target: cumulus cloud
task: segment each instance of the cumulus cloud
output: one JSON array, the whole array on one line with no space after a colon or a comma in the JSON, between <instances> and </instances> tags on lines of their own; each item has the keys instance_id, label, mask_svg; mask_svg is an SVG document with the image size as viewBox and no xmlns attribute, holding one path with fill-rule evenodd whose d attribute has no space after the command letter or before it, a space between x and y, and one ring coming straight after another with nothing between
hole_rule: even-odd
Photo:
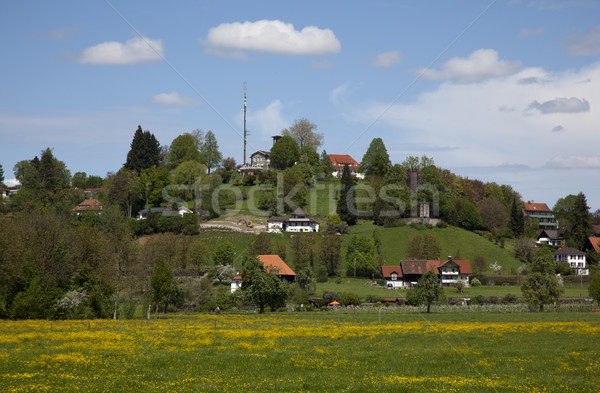
<instances>
[{"instance_id":1,"label":"cumulus cloud","mask_svg":"<svg viewBox=\"0 0 600 393\"><path fill-rule=\"evenodd\" d=\"M541 84L550 82L549 80L537 77L524 77L526 78L522 78L517 81L518 83L524 85Z\"/></svg>"},{"instance_id":2,"label":"cumulus cloud","mask_svg":"<svg viewBox=\"0 0 600 393\"><path fill-rule=\"evenodd\" d=\"M597 156L595 157L573 156L563 157L558 156L553 158L548 161L547 166L552 168L573 169L600 169L600 157Z\"/></svg>"},{"instance_id":3,"label":"cumulus cloud","mask_svg":"<svg viewBox=\"0 0 600 393\"><path fill-rule=\"evenodd\" d=\"M259 131L262 135L267 136L276 135L289 124L282 115L283 105L280 100L276 99L267 106L256 111L250 111L247 115L247 126L250 131Z\"/></svg>"},{"instance_id":4,"label":"cumulus cloud","mask_svg":"<svg viewBox=\"0 0 600 393\"><path fill-rule=\"evenodd\" d=\"M528 109L532 109L539 110L542 114L561 113L574 113L589 112L590 106L588 102L584 99L580 99L573 97L569 98L559 98L541 103L536 100L529 104Z\"/></svg>"},{"instance_id":5,"label":"cumulus cloud","mask_svg":"<svg viewBox=\"0 0 600 393\"><path fill-rule=\"evenodd\" d=\"M401 52L393 50L387 52L376 55L369 59L369 64L373 67L380 67L387 68L392 67L401 63L402 59Z\"/></svg>"},{"instance_id":6,"label":"cumulus cloud","mask_svg":"<svg viewBox=\"0 0 600 393\"><path fill-rule=\"evenodd\" d=\"M498 54L495 50L489 49L479 49L471 54L468 58L452 58L443 64L440 71L429 69L421 69L419 72L424 78L436 80L454 80L459 83L476 83L489 79L513 74L518 72L522 67L520 61L511 62L503 60L499 60Z\"/></svg>"},{"instance_id":7,"label":"cumulus cloud","mask_svg":"<svg viewBox=\"0 0 600 393\"><path fill-rule=\"evenodd\" d=\"M202 102L188 97L183 97L177 92L172 92L170 93L161 93L152 97L152 101L160 105L169 106L193 106L198 105Z\"/></svg>"},{"instance_id":8,"label":"cumulus cloud","mask_svg":"<svg viewBox=\"0 0 600 393\"><path fill-rule=\"evenodd\" d=\"M596 26L591 28L589 32L585 33L576 33L569 36L565 41L568 51L570 55L581 56L596 55L600 54L600 26Z\"/></svg>"},{"instance_id":9,"label":"cumulus cloud","mask_svg":"<svg viewBox=\"0 0 600 393\"><path fill-rule=\"evenodd\" d=\"M559 126L555 126L552 130L552 132L559 132L564 131L564 127L561 125L557 125Z\"/></svg>"},{"instance_id":10,"label":"cumulus cloud","mask_svg":"<svg viewBox=\"0 0 600 393\"><path fill-rule=\"evenodd\" d=\"M539 36L543 34L544 32L543 28L539 27L541 28L530 29L528 28L524 28L520 31L519 36L522 37Z\"/></svg>"},{"instance_id":11,"label":"cumulus cloud","mask_svg":"<svg viewBox=\"0 0 600 393\"><path fill-rule=\"evenodd\" d=\"M77 61L82 64L101 65L131 65L146 62L160 61L163 56L163 45L162 40L158 40L136 37L129 40L124 44L116 41L105 42L86 49L81 54L77 56Z\"/></svg>"},{"instance_id":12,"label":"cumulus cloud","mask_svg":"<svg viewBox=\"0 0 600 393\"><path fill-rule=\"evenodd\" d=\"M236 53L249 51L288 55L319 55L335 53L341 51L341 45L332 30L319 28L315 26L308 26L299 31L291 24L276 20L261 20L254 22L243 22L225 23L209 29L207 36L203 42L211 53L223 54L230 52Z\"/></svg>"}]
</instances>

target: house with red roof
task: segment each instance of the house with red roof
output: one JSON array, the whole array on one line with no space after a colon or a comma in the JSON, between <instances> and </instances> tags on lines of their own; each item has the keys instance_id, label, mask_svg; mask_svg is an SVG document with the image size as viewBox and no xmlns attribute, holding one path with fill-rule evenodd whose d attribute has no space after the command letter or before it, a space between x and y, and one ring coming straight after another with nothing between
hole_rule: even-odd
<instances>
[{"instance_id":1,"label":"house with red roof","mask_svg":"<svg viewBox=\"0 0 600 393\"><path fill-rule=\"evenodd\" d=\"M597 252L598 253L600 253L600 237L597 236L587 237L584 247L584 251L588 251L593 250Z\"/></svg>"},{"instance_id":2,"label":"house with red roof","mask_svg":"<svg viewBox=\"0 0 600 393\"><path fill-rule=\"evenodd\" d=\"M439 282L442 286L447 287L461 280L465 282L468 287L469 283L469 276L472 272L469 260L455 260L451 258L447 260L411 260L401 261L399 266L383 266L381 267L385 288L400 288L413 287L422 276L430 270L437 274L439 278Z\"/></svg>"},{"instance_id":3,"label":"house with red roof","mask_svg":"<svg viewBox=\"0 0 600 393\"><path fill-rule=\"evenodd\" d=\"M104 205L96 199L86 199L71 210L78 215L82 214L86 212L91 212L100 213L104 210Z\"/></svg>"},{"instance_id":4,"label":"house with red roof","mask_svg":"<svg viewBox=\"0 0 600 393\"><path fill-rule=\"evenodd\" d=\"M262 262L264 267L266 271L275 275L282 281L292 282L295 281L296 273L277 255L258 255L259 262ZM242 282L242 276L239 274L232 279L231 284L231 293L235 292L237 289L241 288Z\"/></svg>"},{"instance_id":5,"label":"house with red roof","mask_svg":"<svg viewBox=\"0 0 600 393\"><path fill-rule=\"evenodd\" d=\"M360 164L349 155L330 154L329 157L331 161L333 167L333 171L332 175L335 177L341 177L344 167L348 166L352 175L360 179L364 179L364 174L359 172Z\"/></svg>"},{"instance_id":6,"label":"house with red roof","mask_svg":"<svg viewBox=\"0 0 600 393\"><path fill-rule=\"evenodd\" d=\"M532 201L524 202L523 213L528 218L535 219L538 223L540 229L557 229L558 225L557 220L552 211L548 207L545 203L536 203Z\"/></svg>"}]
</instances>

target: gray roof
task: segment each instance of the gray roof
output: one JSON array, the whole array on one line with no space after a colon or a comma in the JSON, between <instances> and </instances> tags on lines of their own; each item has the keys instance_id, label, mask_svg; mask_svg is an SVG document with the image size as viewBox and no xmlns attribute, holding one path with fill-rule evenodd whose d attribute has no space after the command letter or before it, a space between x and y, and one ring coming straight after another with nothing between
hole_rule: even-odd
<instances>
[{"instance_id":1,"label":"gray roof","mask_svg":"<svg viewBox=\"0 0 600 393\"><path fill-rule=\"evenodd\" d=\"M570 247L565 247L567 248L560 249L552 253L554 255L585 255L585 253L581 251Z\"/></svg>"}]
</instances>

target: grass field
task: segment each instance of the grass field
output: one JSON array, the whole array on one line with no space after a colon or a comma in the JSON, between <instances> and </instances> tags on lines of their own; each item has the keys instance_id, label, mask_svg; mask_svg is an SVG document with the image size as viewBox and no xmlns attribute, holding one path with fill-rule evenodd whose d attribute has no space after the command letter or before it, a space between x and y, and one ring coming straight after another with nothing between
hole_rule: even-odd
<instances>
[{"instance_id":1,"label":"grass field","mask_svg":"<svg viewBox=\"0 0 600 393\"><path fill-rule=\"evenodd\" d=\"M600 338L600 320L597 313L535 313L505 314L483 313L456 314L384 313L380 325L377 313L314 312L310 313L201 315L196 314L155 321L0 321L0 385L5 392L103 391L260 392L265 391L433 392L597 392L600 381L600 351L595 344Z\"/></svg>"}]
</instances>

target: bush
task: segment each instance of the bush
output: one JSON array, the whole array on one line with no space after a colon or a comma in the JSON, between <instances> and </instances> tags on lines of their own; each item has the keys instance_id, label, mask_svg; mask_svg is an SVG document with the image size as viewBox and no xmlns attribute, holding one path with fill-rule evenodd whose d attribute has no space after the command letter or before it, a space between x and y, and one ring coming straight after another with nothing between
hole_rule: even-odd
<instances>
[{"instance_id":1,"label":"bush","mask_svg":"<svg viewBox=\"0 0 600 393\"><path fill-rule=\"evenodd\" d=\"M340 303L344 304L345 305L360 305L360 299L358 295L354 293L347 292L343 292L345 293L342 293L340 299Z\"/></svg>"},{"instance_id":2,"label":"bush","mask_svg":"<svg viewBox=\"0 0 600 393\"><path fill-rule=\"evenodd\" d=\"M443 229L448 227L448 224L444 221L439 221L436 226L438 228L439 228Z\"/></svg>"},{"instance_id":3,"label":"bush","mask_svg":"<svg viewBox=\"0 0 600 393\"><path fill-rule=\"evenodd\" d=\"M470 285L474 287L477 287L482 285L481 281L478 278L474 277L476 278L472 278L470 282Z\"/></svg>"},{"instance_id":4,"label":"bush","mask_svg":"<svg viewBox=\"0 0 600 393\"><path fill-rule=\"evenodd\" d=\"M517 297L513 295L509 294L506 294L502 299L502 303L507 304L512 304L517 302Z\"/></svg>"}]
</instances>

